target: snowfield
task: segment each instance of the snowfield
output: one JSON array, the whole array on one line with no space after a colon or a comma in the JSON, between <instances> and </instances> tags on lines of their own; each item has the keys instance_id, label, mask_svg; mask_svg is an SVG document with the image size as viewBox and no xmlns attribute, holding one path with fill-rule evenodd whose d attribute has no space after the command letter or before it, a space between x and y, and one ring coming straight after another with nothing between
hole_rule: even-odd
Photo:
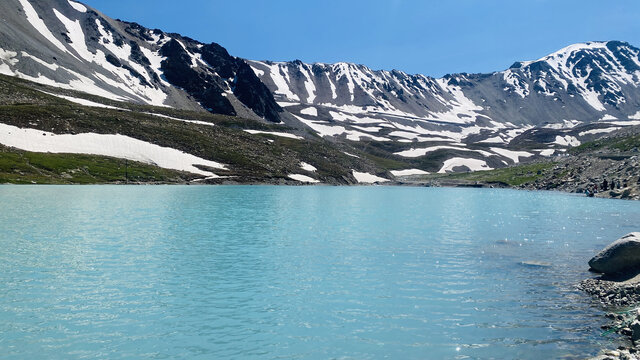
<instances>
[{"instance_id":1,"label":"snowfield","mask_svg":"<svg viewBox=\"0 0 640 360\"><path fill-rule=\"evenodd\" d=\"M498 154L511 159L516 164L520 162L520 158L522 157L526 158L534 156L534 154L524 151L514 151L501 148L491 147L490 150Z\"/></svg>"},{"instance_id":2,"label":"snowfield","mask_svg":"<svg viewBox=\"0 0 640 360\"><path fill-rule=\"evenodd\" d=\"M354 170L353 169L352 173L355 179L360 183L369 183L386 182L390 181L390 180L368 173L362 172L358 172Z\"/></svg>"},{"instance_id":3,"label":"snowfield","mask_svg":"<svg viewBox=\"0 0 640 360\"><path fill-rule=\"evenodd\" d=\"M85 106L101 108L112 109L116 110L129 111L124 109L95 102L88 100L74 97L57 94L41 91L45 94L64 99L71 102Z\"/></svg>"},{"instance_id":4,"label":"snowfield","mask_svg":"<svg viewBox=\"0 0 640 360\"><path fill-rule=\"evenodd\" d=\"M459 167L465 166L471 171L494 170L488 166L484 160L473 159L469 158L452 158L445 161L443 167L437 173L445 173L453 171L454 168Z\"/></svg>"},{"instance_id":5,"label":"snowfield","mask_svg":"<svg viewBox=\"0 0 640 360\"><path fill-rule=\"evenodd\" d=\"M421 175L427 175L431 173L418 169L406 169L404 170L394 170L390 171L394 176L398 177L402 176Z\"/></svg>"},{"instance_id":6,"label":"snowfield","mask_svg":"<svg viewBox=\"0 0 640 360\"><path fill-rule=\"evenodd\" d=\"M281 132L259 131L261 130L247 130L249 129L245 130L244 131L251 134L264 134L282 137L287 138L300 140L304 139L303 137L294 135L292 134Z\"/></svg>"},{"instance_id":7,"label":"snowfield","mask_svg":"<svg viewBox=\"0 0 640 360\"><path fill-rule=\"evenodd\" d=\"M576 137L568 135L564 136L556 136L554 143L558 145L565 146L571 146L573 147L582 145L581 144L581 143Z\"/></svg>"},{"instance_id":8,"label":"snowfield","mask_svg":"<svg viewBox=\"0 0 640 360\"><path fill-rule=\"evenodd\" d=\"M606 133L610 133L617 130L622 129L619 127L611 127L613 128L594 129L586 131L580 132L579 135L580 136L599 134Z\"/></svg>"},{"instance_id":9,"label":"snowfield","mask_svg":"<svg viewBox=\"0 0 640 360\"><path fill-rule=\"evenodd\" d=\"M188 172L212 178L220 177L211 172L199 169L196 165L225 170L226 166L220 163L204 159L172 148L164 147L122 135L108 135L91 133L59 135L35 129L20 128L5 124L0 124L0 143L6 146L18 148L26 151L48 153L63 153L99 155L127 159L157 166L163 168Z\"/></svg>"},{"instance_id":10,"label":"snowfield","mask_svg":"<svg viewBox=\"0 0 640 360\"><path fill-rule=\"evenodd\" d=\"M68 3L76 10L80 12L85 13L87 12L87 8L83 5L80 3L70 0L68 0Z\"/></svg>"},{"instance_id":11,"label":"snowfield","mask_svg":"<svg viewBox=\"0 0 640 360\"><path fill-rule=\"evenodd\" d=\"M317 180L305 175L299 174L289 174L288 176L289 178L300 182L311 183L319 183L321 182Z\"/></svg>"},{"instance_id":12,"label":"snowfield","mask_svg":"<svg viewBox=\"0 0 640 360\"><path fill-rule=\"evenodd\" d=\"M316 172L317 170L317 168L310 164L303 162L301 162L300 165L301 168L306 171L312 172Z\"/></svg>"}]
</instances>

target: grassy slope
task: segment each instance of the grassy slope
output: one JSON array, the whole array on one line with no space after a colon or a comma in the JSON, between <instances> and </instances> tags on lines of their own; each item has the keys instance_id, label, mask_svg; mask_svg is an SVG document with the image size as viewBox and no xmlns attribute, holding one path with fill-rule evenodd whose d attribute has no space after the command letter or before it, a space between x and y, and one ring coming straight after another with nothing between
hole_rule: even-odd
<instances>
[{"instance_id":1,"label":"grassy slope","mask_svg":"<svg viewBox=\"0 0 640 360\"><path fill-rule=\"evenodd\" d=\"M594 141L585 143L570 150L570 154L578 155L579 154L591 153L596 151L607 150L611 150L624 152L628 152L640 148L640 134L631 134L627 136L621 136L609 137Z\"/></svg>"},{"instance_id":2,"label":"grassy slope","mask_svg":"<svg viewBox=\"0 0 640 360\"><path fill-rule=\"evenodd\" d=\"M534 182L536 179L543 178L546 172L553 168L557 164L554 162L541 162L539 163L527 164L494 170L473 172L469 173L460 173L436 176L435 178L442 180L452 180L476 182L491 184L501 184L511 186L519 186L523 184Z\"/></svg>"},{"instance_id":3,"label":"grassy slope","mask_svg":"<svg viewBox=\"0 0 640 360\"><path fill-rule=\"evenodd\" d=\"M40 85L12 77L0 76L0 122L24 128L33 128L56 133L79 133L90 132L107 134L118 133L163 146L175 148L200 157L229 165L229 171L215 171L220 175L230 176L240 182L265 182L282 181L291 173L307 173L299 168L301 160L310 163L318 168L317 174L309 174L327 183L344 183L353 182L351 169L383 174L387 169L368 159L358 159L345 155L343 151L358 152L347 145L332 143L320 138L312 136L302 141L267 135L250 135L242 129L254 129L270 131L288 131L287 127L234 117L215 115L205 112L188 111L118 102L77 92ZM42 92L43 91L77 97L121 108L128 111L82 106ZM26 175L17 180L10 176L4 181L15 182L43 181L51 175L51 182L61 181L52 174L56 171L49 173L34 172L33 179ZM65 155L43 157L42 161L57 161L61 158L69 157L92 166L107 160L99 157L77 157ZM181 119L205 121L216 126L210 126L183 122L146 114L148 111ZM159 171L147 181L167 181L166 176L172 177L176 175L160 175ZM6 158L12 153L25 157L25 153L4 149L0 156ZM118 181L115 177L96 178L95 182Z\"/></svg>"},{"instance_id":4,"label":"grassy slope","mask_svg":"<svg viewBox=\"0 0 640 360\"><path fill-rule=\"evenodd\" d=\"M28 184L32 183L61 184L84 184L107 183L146 182L180 183L195 179L192 174L164 169L149 165L121 159L100 156L68 154L56 154L25 152L0 146L0 183Z\"/></svg>"}]
</instances>

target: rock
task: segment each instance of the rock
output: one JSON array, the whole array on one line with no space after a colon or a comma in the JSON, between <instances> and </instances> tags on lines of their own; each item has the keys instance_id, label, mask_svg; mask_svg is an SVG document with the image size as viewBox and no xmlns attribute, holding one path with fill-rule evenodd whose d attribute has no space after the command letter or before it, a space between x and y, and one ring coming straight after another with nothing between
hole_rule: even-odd
<instances>
[{"instance_id":1,"label":"rock","mask_svg":"<svg viewBox=\"0 0 640 360\"><path fill-rule=\"evenodd\" d=\"M632 332L631 336L634 343L640 340L640 321L635 320L630 326L631 332Z\"/></svg>"},{"instance_id":2,"label":"rock","mask_svg":"<svg viewBox=\"0 0 640 360\"><path fill-rule=\"evenodd\" d=\"M640 232L635 232L624 236L609 245L589 261L589 265L592 270L602 273L609 274L619 273L631 269L640 267Z\"/></svg>"},{"instance_id":3,"label":"rock","mask_svg":"<svg viewBox=\"0 0 640 360\"><path fill-rule=\"evenodd\" d=\"M536 267L545 268L552 267L552 264L550 263L540 261L536 261L532 260L533 261L524 261L520 262L520 265L525 266L532 267Z\"/></svg>"}]
</instances>

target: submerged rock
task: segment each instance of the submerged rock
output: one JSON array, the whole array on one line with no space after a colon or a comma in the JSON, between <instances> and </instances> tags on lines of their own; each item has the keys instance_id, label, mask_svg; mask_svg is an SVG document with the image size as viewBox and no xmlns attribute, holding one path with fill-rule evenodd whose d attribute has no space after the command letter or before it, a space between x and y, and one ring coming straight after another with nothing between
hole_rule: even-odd
<instances>
[{"instance_id":1,"label":"submerged rock","mask_svg":"<svg viewBox=\"0 0 640 360\"><path fill-rule=\"evenodd\" d=\"M592 270L602 273L609 274L619 273L633 269L640 268L640 232L635 232L624 236L609 245L589 261L589 265Z\"/></svg>"},{"instance_id":2,"label":"submerged rock","mask_svg":"<svg viewBox=\"0 0 640 360\"><path fill-rule=\"evenodd\" d=\"M521 261L519 264L523 266L534 267L543 268L547 268L552 267L552 264L547 262L539 261Z\"/></svg>"}]
</instances>

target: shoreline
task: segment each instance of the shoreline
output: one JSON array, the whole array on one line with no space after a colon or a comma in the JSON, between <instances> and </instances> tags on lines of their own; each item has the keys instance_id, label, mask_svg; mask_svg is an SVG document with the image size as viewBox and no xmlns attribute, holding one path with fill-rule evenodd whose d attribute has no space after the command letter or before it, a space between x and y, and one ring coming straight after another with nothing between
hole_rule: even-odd
<instances>
[{"instance_id":1,"label":"shoreline","mask_svg":"<svg viewBox=\"0 0 640 360\"><path fill-rule=\"evenodd\" d=\"M615 349L602 348L600 354L588 359L591 360L627 360L640 359L640 271L630 276L618 278L610 278L603 276L586 279L577 284L577 289L586 293L599 302L604 317L610 320L607 324L600 326L605 333L616 333L624 343Z\"/></svg>"},{"instance_id":2,"label":"shoreline","mask_svg":"<svg viewBox=\"0 0 640 360\"><path fill-rule=\"evenodd\" d=\"M98 185L105 186L214 186L279 186L302 187L414 187L437 188L464 188L505 189L521 191L544 192L558 193L583 197L589 197L584 194L578 192L555 189L541 189L507 185L498 183L446 182L422 182L400 181L393 181L381 183L368 183L346 184L322 183L313 184L309 183L302 183L292 180L288 180L269 182L262 182L252 181L248 182L238 181L228 181L215 182L222 179L210 179L205 181L163 182L110 182L80 183L76 184L70 183L63 184L57 183L2 183L0 186L94 186ZM640 198L622 197L610 196L603 191L590 198L599 199L626 200L639 201Z\"/></svg>"}]
</instances>

